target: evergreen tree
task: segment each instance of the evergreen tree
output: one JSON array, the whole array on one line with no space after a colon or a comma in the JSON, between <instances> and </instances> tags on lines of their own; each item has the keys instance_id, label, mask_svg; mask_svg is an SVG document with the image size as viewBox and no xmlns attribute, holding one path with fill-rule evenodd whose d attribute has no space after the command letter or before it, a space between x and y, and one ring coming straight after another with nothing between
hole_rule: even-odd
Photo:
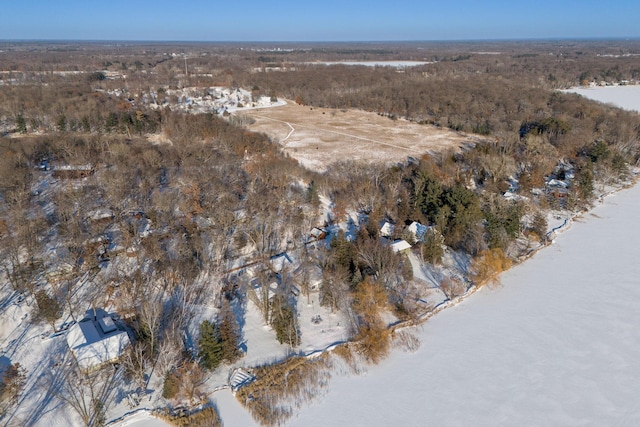
<instances>
[{"instance_id":1,"label":"evergreen tree","mask_svg":"<svg viewBox=\"0 0 640 427\"><path fill-rule=\"evenodd\" d=\"M532 231L537 234L542 242L546 241L546 236L548 224L546 218L541 212L537 212L534 217L531 226Z\"/></svg>"},{"instance_id":2,"label":"evergreen tree","mask_svg":"<svg viewBox=\"0 0 640 427\"><path fill-rule=\"evenodd\" d=\"M415 178L415 205L430 222L435 222L442 205L443 188L441 183L430 172L422 172L419 176Z\"/></svg>"},{"instance_id":3,"label":"evergreen tree","mask_svg":"<svg viewBox=\"0 0 640 427\"><path fill-rule=\"evenodd\" d=\"M239 348L240 338L241 338L238 324L234 313L229 302L226 298L223 298L221 309L218 315L218 335L222 345L222 360L231 363L243 356Z\"/></svg>"},{"instance_id":4,"label":"evergreen tree","mask_svg":"<svg viewBox=\"0 0 640 427\"><path fill-rule=\"evenodd\" d=\"M86 116L85 115L82 119L82 128L83 132L88 133L91 131L91 125L88 117Z\"/></svg>"},{"instance_id":5,"label":"evergreen tree","mask_svg":"<svg viewBox=\"0 0 640 427\"><path fill-rule=\"evenodd\" d=\"M222 342L219 338L218 333L214 324L208 320L204 320L199 326L200 336L198 343L199 351L198 356L202 365L205 369L212 370L216 369L219 366L223 359L223 346Z\"/></svg>"},{"instance_id":6,"label":"evergreen tree","mask_svg":"<svg viewBox=\"0 0 640 427\"><path fill-rule=\"evenodd\" d=\"M63 114L59 116L56 122L56 126L58 131L61 132L63 132L67 130L67 119L65 115Z\"/></svg>"},{"instance_id":7,"label":"evergreen tree","mask_svg":"<svg viewBox=\"0 0 640 427\"><path fill-rule=\"evenodd\" d=\"M16 118L16 131L22 134L26 134L27 130L26 121L22 115L23 114L19 114Z\"/></svg>"},{"instance_id":8,"label":"evergreen tree","mask_svg":"<svg viewBox=\"0 0 640 427\"><path fill-rule=\"evenodd\" d=\"M444 239L441 233L435 228L431 227L426 233L424 242L422 246L422 256L424 260L432 264L439 264L441 261L444 254Z\"/></svg>"}]
</instances>

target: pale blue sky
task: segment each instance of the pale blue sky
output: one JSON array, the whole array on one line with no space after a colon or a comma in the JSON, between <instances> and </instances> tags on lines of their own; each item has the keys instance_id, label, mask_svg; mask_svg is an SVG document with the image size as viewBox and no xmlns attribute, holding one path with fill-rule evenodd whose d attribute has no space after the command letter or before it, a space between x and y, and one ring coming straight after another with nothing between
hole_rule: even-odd
<instances>
[{"instance_id":1,"label":"pale blue sky","mask_svg":"<svg viewBox=\"0 0 640 427\"><path fill-rule=\"evenodd\" d=\"M519 39L542 38L640 38L640 0L593 1L589 0L489 0L485 1L471 0L389 0L385 1L313 0L280 1L196 0L187 1L147 0L117 0L103 1L81 0L0 0L0 39L133 40L166 41L366 41L421 40Z\"/></svg>"}]
</instances>

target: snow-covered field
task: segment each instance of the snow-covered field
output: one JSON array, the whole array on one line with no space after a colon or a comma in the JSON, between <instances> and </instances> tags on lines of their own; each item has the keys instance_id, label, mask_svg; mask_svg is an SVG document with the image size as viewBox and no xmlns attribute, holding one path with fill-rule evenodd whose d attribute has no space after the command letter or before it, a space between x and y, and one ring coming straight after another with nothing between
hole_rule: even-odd
<instances>
[{"instance_id":1,"label":"snow-covered field","mask_svg":"<svg viewBox=\"0 0 640 427\"><path fill-rule=\"evenodd\" d=\"M640 207L640 185L613 195L557 238L554 244L502 276L502 286L494 290L484 289L457 306L444 311L425 324L419 332L423 347L416 353L393 352L389 358L359 377L334 377L325 396L300 412L289 424L296 426L477 425L640 425L640 384L637 380L640 372L640 288L636 285L640 272L640 229L635 225ZM246 419L221 396L217 404L226 427L248 425ZM634 105L624 107L639 109L640 97Z\"/></svg>"},{"instance_id":2,"label":"snow-covered field","mask_svg":"<svg viewBox=\"0 0 640 427\"><path fill-rule=\"evenodd\" d=\"M244 114L253 118L255 122L247 127L252 131L264 133L282 145L282 149L310 170L324 171L336 161L350 160L369 163L386 164L404 163L409 156L417 158L426 153L440 152L450 149L456 150L475 143L480 139L475 136L429 125L422 125L404 120L391 120L375 113L352 109L344 109L340 110L299 105L291 101L285 106L260 110L246 111Z\"/></svg>"},{"instance_id":3,"label":"snow-covered field","mask_svg":"<svg viewBox=\"0 0 640 427\"><path fill-rule=\"evenodd\" d=\"M306 64L317 65L336 65L359 66L367 66L371 67L382 66L388 67L399 68L404 68L416 66L421 65L431 64L435 62L418 61L414 61L407 60L403 61L336 61L314 62L309 62Z\"/></svg>"}]
</instances>

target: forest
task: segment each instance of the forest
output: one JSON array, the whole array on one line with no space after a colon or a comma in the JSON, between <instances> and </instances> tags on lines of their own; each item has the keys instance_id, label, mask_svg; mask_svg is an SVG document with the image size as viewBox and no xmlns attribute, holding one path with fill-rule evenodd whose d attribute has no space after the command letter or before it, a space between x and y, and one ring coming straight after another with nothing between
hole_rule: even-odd
<instances>
[{"instance_id":1,"label":"forest","mask_svg":"<svg viewBox=\"0 0 640 427\"><path fill-rule=\"evenodd\" d=\"M286 400L313 398L313 387L326 383L330 355L306 360L300 306L314 297L327 313L339 314L346 337L334 353L349 364L379 362L399 341L416 346L400 326L417 323L435 307L422 304L427 287L417 275L411 259L438 273L437 289L447 302L495 281L498 274L549 242L550 214L584 212L604 193L631 183L640 160L640 122L638 114L557 91L571 86L639 84L639 42L550 42L346 44L225 45L221 44L0 44L0 300L7 320L10 306L27 314L14 327L60 334L97 307L119 314L116 323L132 339L113 369L84 370L65 349L55 362L43 351L38 362L57 367L54 375L13 359L0 381L0 418L13 422L34 422L47 411L29 411L36 388L48 387L53 398L67 403L84 425L103 425L113 417L123 394L134 396L135 408L155 380L159 384L156 409L177 425L220 425L210 400L211 385L238 366L253 372L254 381L236 394L260 424L277 425L293 414ZM189 112L184 98L171 92L196 87L205 95L211 86L247 90L255 100L263 96L311 107L355 110L478 136L479 142L469 147L427 153L400 164L363 164L344 158L320 172L306 169L273 138L247 130L245 117L227 111ZM287 354L275 363L246 362L244 329L248 307L254 307ZM425 64L407 68L319 63L346 60L364 61L416 60ZM12 340L2 354L21 354L20 341ZM393 250L389 242L408 241L411 253ZM429 229L421 237L408 230L414 221ZM449 275L447 259L462 260ZM274 258L285 256L285 267L274 266ZM352 230L346 224L354 217L360 218ZM391 232L381 232L384 222L393 225Z\"/></svg>"}]
</instances>

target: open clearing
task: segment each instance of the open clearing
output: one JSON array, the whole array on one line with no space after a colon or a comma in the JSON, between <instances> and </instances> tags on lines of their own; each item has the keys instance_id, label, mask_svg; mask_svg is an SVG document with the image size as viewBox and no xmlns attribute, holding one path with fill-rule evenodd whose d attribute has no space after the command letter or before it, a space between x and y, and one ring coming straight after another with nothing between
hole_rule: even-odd
<instances>
[{"instance_id":1,"label":"open clearing","mask_svg":"<svg viewBox=\"0 0 640 427\"><path fill-rule=\"evenodd\" d=\"M352 160L390 164L404 161L409 157L419 157L426 153L440 152L449 149L459 149L479 142L477 137L429 125L421 125L404 120L394 120L372 113L356 110L341 110L303 106L288 101L286 106L251 110L242 113L257 120L248 128L253 131L262 132L282 144L284 150L306 167L320 171L326 170L330 164L340 160Z\"/></svg>"}]
</instances>

